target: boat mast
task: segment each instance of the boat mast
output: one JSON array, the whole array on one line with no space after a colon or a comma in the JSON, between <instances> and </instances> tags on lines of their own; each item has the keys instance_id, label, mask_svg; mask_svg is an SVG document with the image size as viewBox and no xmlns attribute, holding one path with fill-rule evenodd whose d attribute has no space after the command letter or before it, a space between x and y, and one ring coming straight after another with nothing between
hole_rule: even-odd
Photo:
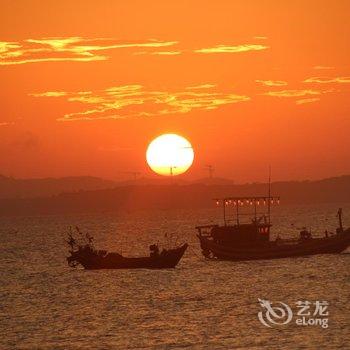
<instances>
[{"instance_id":1,"label":"boat mast","mask_svg":"<svg viewBox=\"0 0 350 350\"><path fill-rule=\"evenodd\" d=\"M343 227L342 218L342 208L339 208L337 215L338 216L339 224L339 228L340 232L343 232L344 231Z\"/></svg>"},{"instance_id":2,"label":"boat mast","mask_svg":"<svg viewBox=\"0 0 350 350\"><path fill-rule=\"evenodd\" d=\"M270 219L271 203L271 165L269 165L269 176L268 193L268 223L270 226Z\"/></svg>"},{"instance_id":3,"label":"boat mast","mask_svg":"<svg viewBox=\"0 0 350 350\"><path fill-rule=\"evenodd\" d=\"M226 201L224 198L223 203L223 208L224 222L224 226L226 226Z\"/></svg>"}]
</instances>

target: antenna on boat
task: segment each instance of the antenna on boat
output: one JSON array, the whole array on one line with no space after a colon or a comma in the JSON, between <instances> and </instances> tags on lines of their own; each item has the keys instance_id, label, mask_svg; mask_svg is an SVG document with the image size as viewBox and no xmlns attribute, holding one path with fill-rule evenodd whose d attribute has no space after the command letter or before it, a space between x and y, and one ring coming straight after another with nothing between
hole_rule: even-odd
<instances>
[{"instance_id":1,"label":"antenna on boat","mask_svg":"<svg viewBox=\"0 0 350 350\"><path fill-rule=\"evenodd\" d=\"M271 220L270 219L271 203L271 165L269 165L269 175L268 192L268 224L270 225Z\"/></svg>"},{"instance_id":2,"label":"antenna on boat","mask_svg":"<svg viewBox=\"0 0 350 350\"><path fill-rule=\"evenodd\" d=\"M339 231L342 232L344 231L343 227L342 218L342 208L339 208L337 214L337 215L339 222Z\"/></svg>"}]
</instances>

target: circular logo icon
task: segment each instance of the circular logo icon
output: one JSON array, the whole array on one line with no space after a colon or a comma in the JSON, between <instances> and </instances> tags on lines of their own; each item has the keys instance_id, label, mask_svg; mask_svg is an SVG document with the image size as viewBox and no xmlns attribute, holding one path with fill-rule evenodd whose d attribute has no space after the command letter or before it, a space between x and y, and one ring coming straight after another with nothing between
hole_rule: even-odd
<instances>
[{"instance_id":1,"label":"circular logo icon","mask_svg":"<svg viewBox=\"0 0 350 350\"><path fill-rule=\"evenodd\" d=\"M282 302L278 302L279 306L272 306L272 302L267 300L259 299L258 300L263 310L258 313L258 317L260 321L264 326L269 327L276 325L284 325L289 323L293 317L293 313L290 307L286 304Z\"/></svg>"}]
</instances>

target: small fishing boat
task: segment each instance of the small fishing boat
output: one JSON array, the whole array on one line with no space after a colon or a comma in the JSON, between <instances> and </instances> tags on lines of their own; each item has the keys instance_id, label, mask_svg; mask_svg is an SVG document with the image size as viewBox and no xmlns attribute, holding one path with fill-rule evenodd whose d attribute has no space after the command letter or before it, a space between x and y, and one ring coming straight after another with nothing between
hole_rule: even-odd
<instances>
[{"instance_id":1,"label":"small fishing boat","mask_svg":"<svg viewBox=\"0 0 350 350\"><path fill-rule=\"evenodd\" d=\"M270 241L270 229L272 225L270 216L271 204L275 203L279 203L280 197L274 197L269 194L267 197L232 197L216 199L218 205L222 204L224 217L224 225L211 225L197 226L198 234L197 234L204 257L211 259L230 260L234 261L268 259L272 259L319 254L329 254L340 253L350 246L350 228L344 230L342 220L342 209L338 209L339 226L334 234L325 230L324 237L313 238L310 230L303 228L300 233L299 238L295 239L283 239L278 236L274 241ZM249 214L245 213L242 215L252 215L253 217L250 222L242 223L240 209L244 205L254 208L254 213ZM235 217L234 223L227 219L227 211L231 204L234 209ZM262 206L267 208L267 212L258 213L258 209Z\"/></svg>"},{"instance_id":2,"label":"small fishing boat","mask_svg":"<svg viewBox=\"0 0 350 350\"><path fill-rule=\"evenodd\" d=\"M70 255L67 259L69 266L74 267L80 265L89 270L96 269L133 269L137 268L150 269L156 269L175 268L179 262L188 247L187 242L178 247L171 249L164 249L160 252L157 244L150 245L150 255L146 257L125 257L118 253L114 252L108 252L105 250L98 250L94 247L93 238L88 234L84 234L80 232L79 228L75 228L79 237L73 237L72 229L68 235L68 239L67 242L70 247Z\"/></svg>"}]
</instances>

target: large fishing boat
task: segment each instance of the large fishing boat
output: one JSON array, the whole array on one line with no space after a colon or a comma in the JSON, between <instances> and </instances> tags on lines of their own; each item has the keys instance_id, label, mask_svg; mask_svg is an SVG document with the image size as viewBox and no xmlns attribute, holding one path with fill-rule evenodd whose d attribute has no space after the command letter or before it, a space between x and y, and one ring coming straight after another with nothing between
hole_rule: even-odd
<instances>
[{"instance_id":1,"label":"large fishing boat","mask_svg":"<svg viewBox=\"0 0 350 350\"><path fill-rule=\"evenodd\" d=\"M211 259L231 260L236 261L247 260L270 259L312 255L317 254L340 253L346 249L350 244L350 228L344 230L342 220L342 209L338 209L339 226L334 234L325 230L324 237L314 238L309 230L303 228L300 232L298 239L283 239L278 236L275 240L270 240L271 218L271 205L280 201L279 197L268 195L268 196L244 197L231 197L216 199L217 204L222 206L224 221L223 225L216 224L212 225L197 226L198 234L197 234L204 257ZM246 213L240 213L242 206L247 206L254 209L254 212ZM228 209L233 207L234 216L233 221L229 219ZM242 222L242 215L247 215L251 218L249 222ZM266 209L261 211L261 207Z\"/></svg>"}]
</instances>

